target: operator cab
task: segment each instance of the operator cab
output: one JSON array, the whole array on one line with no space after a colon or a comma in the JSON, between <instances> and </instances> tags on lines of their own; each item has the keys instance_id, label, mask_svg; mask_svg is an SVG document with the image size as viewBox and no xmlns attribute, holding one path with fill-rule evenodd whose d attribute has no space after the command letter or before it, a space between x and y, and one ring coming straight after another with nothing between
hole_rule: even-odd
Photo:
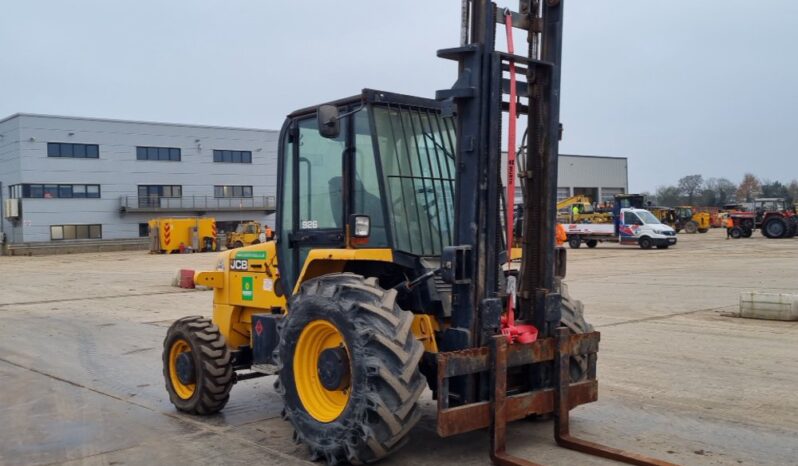
<instances>
[{"instance_id":1,"label":"operator cab","mask_svg":"<svg viewBox=\"0 0 798 466\"><path fill-rule=\"evenodd\" d=\"M455 124L453 118L442 116L439 101L366 89L359 95L329 103L320 107L309 107L290 114L283 125L279 149L278 180L277 238L280 272L289 290L293 288L309 251L320 248L341 249L391 249L395 262L412 267L421 258L439 258L443 248L452 245L454 228Z\"/></svg>"}]
</instances>

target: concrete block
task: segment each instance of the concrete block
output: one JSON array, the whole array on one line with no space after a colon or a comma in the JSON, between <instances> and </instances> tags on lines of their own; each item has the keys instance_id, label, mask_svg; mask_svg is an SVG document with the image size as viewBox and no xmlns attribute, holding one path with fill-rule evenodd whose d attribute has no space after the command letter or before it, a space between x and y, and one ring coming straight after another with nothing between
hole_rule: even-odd
<instances>
[{"instance_id":1,"label":"concrete block","mask_svg":"<svg viewBox=\"0 0 798 466\"><path fill-rule=\"evenodd\" d=\"M740 317L758 319L789 321L798 321L798 294L788 294L784 293L780 294L752 292L744 292L740 294Z\"/></svg>"}]
</instances>

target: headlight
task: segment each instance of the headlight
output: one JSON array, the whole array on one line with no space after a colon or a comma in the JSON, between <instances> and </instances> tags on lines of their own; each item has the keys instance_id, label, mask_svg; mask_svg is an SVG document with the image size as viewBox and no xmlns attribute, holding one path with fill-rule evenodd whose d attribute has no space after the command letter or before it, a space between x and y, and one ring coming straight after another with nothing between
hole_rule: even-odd
<instances>
[{"instance_id":1,"label":"headlight","mask_svg":"<svg viewBox=\"0 0 798 466\"><path fill-rule=\"evenodd\" d=\"M370 217L366 215L353 215L351 219L351 228L352 236L356 238L368 238L370 234Z\"/></svg>"}]
</instances>

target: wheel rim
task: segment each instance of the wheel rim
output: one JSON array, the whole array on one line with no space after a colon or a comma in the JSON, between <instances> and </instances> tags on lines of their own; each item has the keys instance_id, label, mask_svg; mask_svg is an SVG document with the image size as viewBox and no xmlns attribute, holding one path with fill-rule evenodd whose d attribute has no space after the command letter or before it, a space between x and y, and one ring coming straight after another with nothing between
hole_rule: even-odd
<instances>
[{"instance_id":1,"label":"wheel rim","mask_svg":"<svg viewBox=\"0 0 798 466\"><path fill-rule=\"evenodd\" d=\"M342 335L333 324L325 320L316 320L309 323L302 331L297 342L293 364L294 376L298 395L306 411L315 419L320 422L327 423L333 421L341 415L346 407L350 397L351 390L349 384L340 390L329 390L322 384L318 371L319 358L324 350L341 347L348 351Z\"/></svg>"},{"instance_id":2,"label":"wheel rim","mask_svg":"<svg viewBox=\"0 0 798 466\"><path fill-rule=\"evenodd\" d=\"M180 398L185 400L190 398L195 394L196 384L185 384L181 381L177 371L177 361L181 354L191 352L191 348L187 341L183 339L179 339L174 341L170 349L169 364L170 381L175 392Z\"/></svg>"}]
</instances>

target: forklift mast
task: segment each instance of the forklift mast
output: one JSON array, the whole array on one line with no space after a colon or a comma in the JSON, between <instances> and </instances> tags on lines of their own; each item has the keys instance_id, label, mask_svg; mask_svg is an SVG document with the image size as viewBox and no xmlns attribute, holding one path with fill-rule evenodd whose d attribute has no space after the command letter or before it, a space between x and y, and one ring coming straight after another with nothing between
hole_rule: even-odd
<instances>
[{"instance_id":1,"label":"forklift mast","mask_svg":"<svg viewBox=\"0 0 798 466\"><path fill-rule=\"evenodd\" d=\"M451 89L437 91L436 98L444 102L444 113L456 113L457 129L457 176L455 188L455 245L444 252L443 263L452 262L468 276L453 281L452 327L444 334L443 344L447 351L485 345L498 332L507 292L503 287L502 265L511 255L501 226L506 222L505 209L512 211L513 195L504 198L502 191L502 120L510 117L511 69L517 73L515 110L524 124L525 146L519 151L525 171L518 173L524 187L521 243L523 254L519 279L517 319L535 325L541 338L550 336L560 321L560 297L554 287L557 169L560 131L559 110L561 50L562 46L562 0L520 0L518 12L499 9L495 3L485 0L468 0L463 2L461 41L460 47L438 50L438 57L459 61L459 77ZM527 46L523 55L496 51L497 24L503 24L508 32L517 29L525 32Z\"/></svg>"}]
</instances>

